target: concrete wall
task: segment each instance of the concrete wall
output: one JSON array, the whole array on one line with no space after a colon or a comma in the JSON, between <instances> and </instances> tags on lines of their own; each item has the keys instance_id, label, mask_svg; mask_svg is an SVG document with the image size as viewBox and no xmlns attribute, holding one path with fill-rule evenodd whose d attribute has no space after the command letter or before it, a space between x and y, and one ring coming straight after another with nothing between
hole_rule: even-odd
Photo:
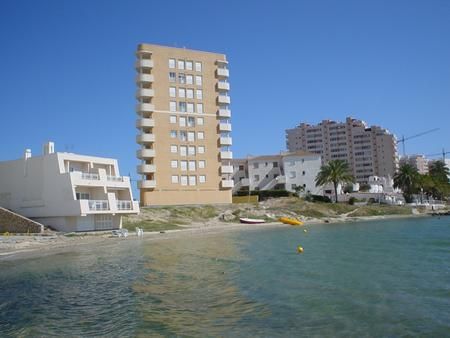
<instances>
[{"instance_id":1,"label":"concrete wall","mask_svg":"<svg viewBox=\"0 0 450 338\"><path fill-rule=\"evenodd\" d=\"M40 233L44 231L44 226L39 223L24 217L8 210L0 207L0 233L8 232L13 233Z\"/></svg>"}]
</instances>

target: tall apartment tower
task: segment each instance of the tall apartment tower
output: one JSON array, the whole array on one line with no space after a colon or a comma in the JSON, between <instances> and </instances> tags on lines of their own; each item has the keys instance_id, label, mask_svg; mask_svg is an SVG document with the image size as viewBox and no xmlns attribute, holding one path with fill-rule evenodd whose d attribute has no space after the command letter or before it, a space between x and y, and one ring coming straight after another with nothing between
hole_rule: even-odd
<instances>
[{"instance_id":1,"label":"tall apartment tower","mask_svg":"<svg viewBox=\"0 0 450 338\"><path fill-rule=\"evenodd\" d=\"M232 144L230 120L231 116L227 62L225 55L221 54L147 44L139 44L136 54L137 116L136 126L138 130L136 140L140 147L136 156L141 162L137 167L137 171L141 178L137 183L140 190L141 205L208 204L219 203L231 203L233 180L232 153L230 148Z\"/></svg>"},{"instance_id":2,"label":"tall apartment tower","mask_svg":"<svg viewBox=\"0 0 450 338\"><path fill-rule=\"evenodd\" d=\"M393 177L398 167L397 141L395 135L391 134L388 130L377 126L369 126L363 121L347 117L345 122L339 122L328 120L324 120L316 125L311 125L303 123L293 129L286 130L286 142L287 148L290 152L301 150L313 152L321 155L323 164L327 163L331 160L339 159L347 161L352 169L352 173L358 183L368 183L369 176Z\"/></svg>"}]
</instances>

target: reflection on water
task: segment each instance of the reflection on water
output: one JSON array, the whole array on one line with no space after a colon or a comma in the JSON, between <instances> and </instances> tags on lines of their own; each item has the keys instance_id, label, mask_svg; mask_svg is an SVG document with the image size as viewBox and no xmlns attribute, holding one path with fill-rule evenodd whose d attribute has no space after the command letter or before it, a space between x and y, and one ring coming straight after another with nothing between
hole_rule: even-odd
<instances>
[{"instance_id":1,"label":"reflection on water","mask_svg":"<svg viewBox=\"0 0 450 338\"><path fill-rule=\"evenodd\" d=\"M171 336L225 336L229 337L326 336L400 336L423 335L442 337L449 334L450 284L448 263L450 259L450 218L434 219L424 219L314 226L306 233L297 228L291 228L219 234L199 237L172 238L160 242L129 239L99 246L78 248L71 252L33 259L0 262L0 336L84 336L124 337ZM296 247L301 244L305 249L304 255L296 254Z\"/></svg>"}]
</instances>

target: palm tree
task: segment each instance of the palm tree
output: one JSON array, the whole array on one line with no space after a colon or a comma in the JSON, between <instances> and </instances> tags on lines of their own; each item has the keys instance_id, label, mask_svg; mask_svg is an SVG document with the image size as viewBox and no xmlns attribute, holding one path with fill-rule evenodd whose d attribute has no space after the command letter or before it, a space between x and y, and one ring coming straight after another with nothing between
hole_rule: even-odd
<instances>
[{"instance_id":1,"label":"palm tree","mask_svg":"<svg viewBox=\"0 0 450 338\"><path fill-rule=\"evenodd\" d=\"M397 172L394 176L394 188L400 188L403 192L404 197L407 203L412 202L412 196L416 190L417 186L419 182L419 175L417 169L411 165L407 163L402 164Z\"/></svg>"},{"instance_id":2,"label":"palm tree","mask_svg":"<svg viewBox=\"0 0 450 338\"><path fill-rule=\"evenodd\" d=\"M353 177L350 173L349 167L347 162L342 160L333 160L322 166L320 170L315 179L316 186L322 186L326 184L333 183L335 195L335 199L336 203L338 202L337 187L339 183L350 183L354 181Z\"/></svg>"},{"instance_id":3,"label":"palm tree","mask_svg":"<svg viewBox=\"0 0 450 338\"><path fill-rule=\"evenodd\" d=\"M433 161L433 162L429 164L429 172L430 176L443 183L449 183L450 170L449 169L443 161Z\"/></svg>"}]
</instances>

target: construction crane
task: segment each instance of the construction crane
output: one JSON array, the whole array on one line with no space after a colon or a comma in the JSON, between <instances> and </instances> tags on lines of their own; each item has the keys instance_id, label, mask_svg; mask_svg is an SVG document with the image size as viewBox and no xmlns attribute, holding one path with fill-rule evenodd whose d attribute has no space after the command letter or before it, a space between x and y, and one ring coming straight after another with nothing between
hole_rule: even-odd
<instances>
[{"instance_id":1,"label":"construction crane","mask_svg":"<svg viewBox=\"0 0 450 338\"><path fill-rule=\"evenodd\" d=\"M434 128L411 136L405 137L403 135L401 139L397 141L397 144L402 143L403 153L404 157L406 155L405 146L405 141L425 135L436 131L440 129L438 128Z\"/></svg>"},{"instance_id":2,"label":"construction crane","mask_svg":"<svg viewBox=\"0 0 450 338\"><path fill-rule=\"evenodd\" d=\"M441 153L429 154L424 156L431 157L438 156L442 155L442 159L445 164L446 155L449 154L450 154L450 151L448 151L446 152L444 148L443 148Z\"/></svg>"}]
</instances>

